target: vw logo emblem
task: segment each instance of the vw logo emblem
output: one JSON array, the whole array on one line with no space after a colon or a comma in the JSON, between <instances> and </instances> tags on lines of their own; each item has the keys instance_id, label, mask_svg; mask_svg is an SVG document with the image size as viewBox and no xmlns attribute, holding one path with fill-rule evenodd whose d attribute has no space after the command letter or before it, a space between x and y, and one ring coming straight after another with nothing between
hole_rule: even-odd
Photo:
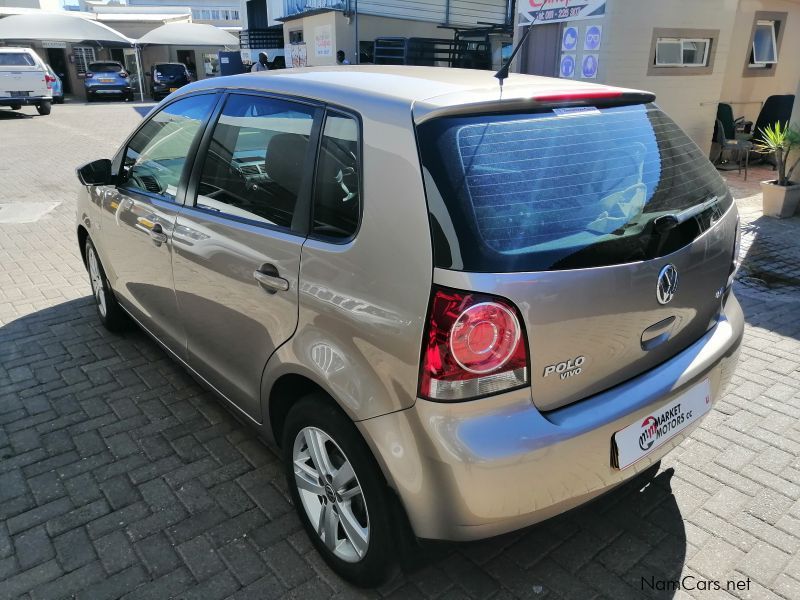
<instances>
[{"instance_id":1,"label":"vw logo emblem","mask_svg":"<svg viewBox=\"0 0 800 600\"><path fill-rule=\"evenodd\" d=\"M671 263L661 269L658 278L656 293L658 302L663 305L668 304L673 298L677 290L678 284L678 274L677 270Z\"/></svg>"}]
</instances>

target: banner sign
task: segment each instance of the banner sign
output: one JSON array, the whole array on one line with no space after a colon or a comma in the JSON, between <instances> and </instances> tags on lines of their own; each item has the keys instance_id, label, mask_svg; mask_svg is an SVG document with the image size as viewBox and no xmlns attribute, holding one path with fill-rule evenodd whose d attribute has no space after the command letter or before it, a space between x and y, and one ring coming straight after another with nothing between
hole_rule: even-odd
<instances>
[{"instance_id":1,"label":"banner sign","mask_svg":"<svg viewBox=\"0 0 800 600\"><path fill-rule=\"evenodd\" d=\"M562 39L562 51L573 51L577 49L578 43L578 31L577 27L566 27L563 32Z\"/></svg>"},{"instance_id":2,"label":"banner sign","mask_svg":"<svg viewBox=\"0 0 800 600\"><path fill-rule=\"evenodd\" d=\"M527 26L535 19L536 23L552 23L599 17L605 16L606 0L518 0L520 15L519 26Z\"/></svg>"},{"instance_id":3,"label":"banner sign","mask_svg":"<svg viewBox=\"0 0 800 600\"><path fill-rule=\"evenodd\" d=\"M315 28L315 52L317 57L328 56L333 56L333 38L331 25L322 25Z\"/></svg>"},{"instance_id":4,"label":"banner sign","mask_svg":"<svg viewBox=\"0 0 800 600\"><path fill-rule=\"evenodd\" d=\"M292 44L285 46L285 59L287 68L301 68L307 66L307 48L305 43L301 43L299 44Z\"/></svg>"},{"instance_id":5,"label":"banner sign","mask_svg":"<svg viewBox=\"0 0 800 600\"><path fill-rule=\"evenodd\" d=\"M586 28L584 43L584 50L589 51L597 51L600 47L602 40L602 26L597 25L593 25Z\"/></svg>"},{"instance_id":6,"label":"banner sign","mask_svg":"<svg viewBox=\"0 0 800 600\"><path fill-rule=\"evenodd\" d=\"M581 67L581 77L587 79L596 79L599 65L599 56L596 54L588 54L584 56Z\"/></svg>"},{"instance_id":7,"label":"banner sign","mask_svg":"<svg viewBox=\"0 0 800 600\"><path fill-rule=\"evenodd\" d=\"M574 54L562 54L560 64L560 76L566 78L573 78L575 75L576 63L576 59Z\"/></svg>"}]
</instances>

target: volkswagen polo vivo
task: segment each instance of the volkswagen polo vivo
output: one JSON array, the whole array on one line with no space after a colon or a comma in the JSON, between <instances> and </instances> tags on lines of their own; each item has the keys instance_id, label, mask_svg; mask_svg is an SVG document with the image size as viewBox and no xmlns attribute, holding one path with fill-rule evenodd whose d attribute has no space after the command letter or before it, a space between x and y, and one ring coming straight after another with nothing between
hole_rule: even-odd
<instances>
[{"instance_id":1,"label":"volkswagen polo vivo","mask_svg":"<svg viewBox=\"0 0 800 600\"><path fill-rule=\"evenodd\" d=\"M133 319L236 413L280 447L293 502L310 538L328 563L345 578L366 586L386 578L405 532L427 539L474 540L521 528L578 506L646 470L684 439L711 409L731 377L743 332L743 315L731 288L738 257L738 217L729 190L698 147L643 92L515 74L501 88L487 71L378 66L303 69L219 78L187 85L153 110L112 159L98 160L81 168L76 232L101 320L112 331Z\"/></svg>"}]
</instances>

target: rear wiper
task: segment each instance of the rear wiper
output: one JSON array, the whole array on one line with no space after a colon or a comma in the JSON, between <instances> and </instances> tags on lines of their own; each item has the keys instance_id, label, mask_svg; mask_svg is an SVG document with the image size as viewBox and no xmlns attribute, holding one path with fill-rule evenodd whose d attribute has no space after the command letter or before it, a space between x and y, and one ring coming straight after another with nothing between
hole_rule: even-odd
<instances>
[{"instance_id":1,"label":"rear wiper","mask_svg":"<svg viewBox=\"0 0 800 600\"><path fill-rule=\"evenodd\" d=\"M651 258L661 256L661 252L668 237L669 232L683 223L697 217L706 211L719 203L719 196L712 196L701 203L676 213L662 215L656 218L652 222L652 227L653 235L650 242L647 254Z\"/></svg>"},{"instance_id":2,"label":"rear wiper","mask_svg":"<svg viewBox=\"0 0 800 600\"><path fill-rule=\"evenodd\" d=\"M719 196L712 196L705 201L699 204L686 209L677 213L662 215L653 220L653 227L655 232L660 236L681 224L701 214L719 202Z\"/></svg>"}]
</instances>

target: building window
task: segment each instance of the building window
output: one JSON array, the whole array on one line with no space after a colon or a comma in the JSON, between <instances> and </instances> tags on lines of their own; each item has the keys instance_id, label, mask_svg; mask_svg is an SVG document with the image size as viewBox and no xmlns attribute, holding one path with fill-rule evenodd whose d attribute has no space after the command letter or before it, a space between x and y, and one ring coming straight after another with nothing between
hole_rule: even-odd
<instances>
[{"instance_id":1,"label":"building window","mask_svg":"<svg viewBox=\"0 0 800 600\"><path fill-rule=\"evenodd\" d=\"M234 9L230 11L232 20L240 20L239 11Z\"/></svg>"},{"instance_id":2,"label":"building window","mask_svg":"<svg viewBox=\"0 0 800 600\"><path fill-rule=\"evenodd\" d=\"M654 28L647 75L652 76L672 76L705 75L713 73L714 62L717 43L719 36L719 30L668 28Z\"/></svg>"},{"instance_id":3,"label":"building window","mask_svg":"<svg viewBox=\"0 0 800 600\"><path fill-rule=\"evenodd\" d=\"M756 24L753 37L749 66L755 68L765 68L778 62L776 27L780 27L778 22L771 20L758 20Z\"/></svg>"},{"instance_id":4,"label":"building window","mask_svg":"<svg viewBox=\"0 0 800 600\"><path fill-rule=\"evenodd\" d=\"M211 12L211 19L214 20L220 20L220 10L216 9L213 9L209 12Z\"/></svg>"},{"instance_id":5,"label":"building window","mask_svg":"<svg viewBox=\"0 0 800 600\"><path fill-rule=\"evenodd\" d=\"M289 40L290 44L298 44L303 43L304 39L303 38L303 30L295 30L289 32Z\"/></svg>"},{"instance_id":6,"label":"building window","mask_svg":"<svg viewBox=\"0 0 800 600\"><path fill-rule=\"evenodd\" d=\"M788 13L783 12L757 11L754 16L752 31L748 45L743 73L744 77L757 76L773 76L780 58L782 40Z\"/></svg>"},{"instance_id":7,"label":"building window","mask_svg":"<svg viewBox=\"0 0 800 600\"><path fill-rule=\"evenodd\" d=\"M73 52L76 70L79 76L83 76L88 70L88 65L96 60L95 48L91 47L73 47Z\"/></svg>"},{"instance_id":8,"label":"building window","mask_svg":"<svg viewBox=\"0 0 800 600\"><path fill-rule=\"evenodd\" d=\"M708 56L711 43L711 39L658 38L656 45L655 66L660 67L706 67L708 63Z\"/></svg>"}]
</instances>

